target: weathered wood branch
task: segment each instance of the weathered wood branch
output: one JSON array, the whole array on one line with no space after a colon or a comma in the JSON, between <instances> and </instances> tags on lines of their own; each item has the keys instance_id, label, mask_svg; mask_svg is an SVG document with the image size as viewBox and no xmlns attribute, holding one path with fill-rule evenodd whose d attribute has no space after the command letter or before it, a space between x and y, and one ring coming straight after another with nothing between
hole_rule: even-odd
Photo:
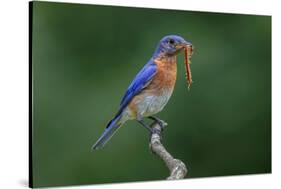
<instances>
[{"instance_id":1,"label":"weathered wood branch","mask_svg":"<svg viewBox=\"0 0 281 189\"><path fill-rule=\"evenodd\" d=\"M170 176L166 179L168 180L183 179L187 173L187 169L184 163L180 160L173 158L173 157L165 148L161 142L161 135L162 129L160 125L156 122L154 123L153 123L151 127L153 131L153 132L150 139L150 147L152 151L162 159L168 168L170 172ZM167 125L166 123L163 124Z\"/></svg>"}]
</instances>

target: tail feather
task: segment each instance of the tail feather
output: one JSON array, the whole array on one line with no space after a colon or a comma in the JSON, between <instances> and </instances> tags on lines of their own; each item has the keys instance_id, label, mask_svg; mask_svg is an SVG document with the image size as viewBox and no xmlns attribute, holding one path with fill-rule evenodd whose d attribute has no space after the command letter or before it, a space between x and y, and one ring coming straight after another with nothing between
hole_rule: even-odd
<instances>
[{"instance_id":1,"label":"tail feather","mask_svg":"<svg viewBox=\"0 0 281 189\"><path fill-rule=\"evenodd\" d=\"M121 125L121 123L119 123L119 122L121 115L120 115L116 117L110 121L106 127L106 128L102 135L93 146L92 149L93 150L97 150L103 148L104 146L111 138L116 132Z\"/></svg>"}]
</instances>

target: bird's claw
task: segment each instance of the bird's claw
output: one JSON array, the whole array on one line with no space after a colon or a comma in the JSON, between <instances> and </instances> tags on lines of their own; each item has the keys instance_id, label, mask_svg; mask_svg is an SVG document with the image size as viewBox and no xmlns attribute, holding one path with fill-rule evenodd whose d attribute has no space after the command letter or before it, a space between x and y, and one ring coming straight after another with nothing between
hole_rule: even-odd
<instances>
[{"instance_id":1,"label":"bird's claw","mask_svg":"<svg viewBox=\"0 0 281 189\"><path fill-rule=\"evenodd\" d=\"M162 131L163 129L164 131L164 129L168 124L164 121L159 119L157 122L160 126Z\"/></svg>"},{"instance_id":2,"label":"bird's claw","mask_svg":"<svg viewBox=\"0 0 281 189\"><path fill-rule=\"evenodd\" d=\"M161 130L165 130L164 129L168 124L164 121L156 117L152 116L148 117L153 120L155 121L150 125L154 125L152 124L158 123L160 125L161 129Z\"/></svg>"},{"instance_id":3,"label":"bird's claw","mask_svg":"<svg viewBox=\"0 0 281 189\"><path fill-rule=\"evenodd\" d=\"M160 127L160 131L159 129L154 127L155 128L152 128L151 136L152 134L156 134L160 136L161 136L162 127L160 124L161 129Z\"/></svg>"},{"instance_id":4,"label":"bird's claw","mask_svg":"<svg viewBox=\"0 0 281 189\"><path fill-rule=\"evenodd\" d=\"M162 137L161 133L168 124L165 122L159 119L160 120L155 120L150 126L151 130L150 131L150 139L154 133L155 134L156 134L160 136L160 141L162 138ZM153 126L156 124L158 124L160 127L161 128Z\"/></svg>"}]
</instances>

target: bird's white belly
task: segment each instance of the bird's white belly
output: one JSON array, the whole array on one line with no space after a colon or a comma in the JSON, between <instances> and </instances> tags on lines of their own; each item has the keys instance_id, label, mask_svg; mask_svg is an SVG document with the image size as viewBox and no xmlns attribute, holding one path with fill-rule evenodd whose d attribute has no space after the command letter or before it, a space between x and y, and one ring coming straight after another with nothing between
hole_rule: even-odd
<instances>
[{"instance_id":1,"label":"bird's white belly","mask_svg":"<svg viewBox=\"0 0 281 189\"><path fill-rule=\"evenodd\" d=\"M120 120L121 124L122 123L126 122L128 120L139 119L143 119L141 118L151 116L159 112L164 108L171 96L173 91L173 89L170 90L168 89L161 91L161 95L152 95L151 93L147 93L141 94L143 98L138 98L135 102L136 106L135 110L133 110L127 106L124 111L122 117Z\"/></svg>"},{"instance_id":2,"label":"bird's white belly","mask_svg":"<svg viewBox=\"0 0 281 189\"><path fill-rule=\"evenodd\" d=\"M137 103L137 113L139 117L145 117L153 115L161 111L167 103L172 94L172 90L163 90L162 95L156 96L157 95L146 94L145 93L144 98Z\"/></svg>"}]
</instances>

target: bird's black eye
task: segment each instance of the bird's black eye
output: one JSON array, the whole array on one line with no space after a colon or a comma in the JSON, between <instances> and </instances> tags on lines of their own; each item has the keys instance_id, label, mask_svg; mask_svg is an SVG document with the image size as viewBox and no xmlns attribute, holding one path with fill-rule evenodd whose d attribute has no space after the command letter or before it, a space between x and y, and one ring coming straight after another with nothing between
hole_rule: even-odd
<instances>
[{"instance_id":1,"label":"bird's black eye","mask_svg":"<svg viewBox=\"0 0 281 189\"><path fill-rule=\"evenodd\" d=\"M169 39L168 43L172 45L176 44L175 43L175 40L173 39Z\"/></svg>"}]
</instances>

